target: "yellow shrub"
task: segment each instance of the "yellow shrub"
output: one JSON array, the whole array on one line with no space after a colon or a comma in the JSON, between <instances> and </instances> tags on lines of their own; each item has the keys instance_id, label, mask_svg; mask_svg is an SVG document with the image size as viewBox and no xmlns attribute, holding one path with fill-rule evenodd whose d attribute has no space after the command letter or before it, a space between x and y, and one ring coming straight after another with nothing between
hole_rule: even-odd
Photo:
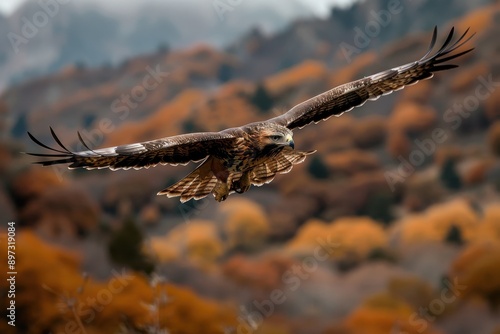
<instances>
[{"instance_id":1,"label":"yellow shrub","mask_svg":"<svg viewBox=\"0 0 500 334\"><path fill-rule=\"evenodd\" d=\"M341 218L330 224L327 234L323 237L330 237L334 242L338 243L338 250L332 254L336 257L353 256L359 258L363 258L370 254L373 250L387 247L387 238L382 226L370 218L366 217L357 218Z\"/></svg>"},{"instance_id":2,"label":"yellow shrub","mask_svg":"<svg viewBox=\"0 0 500 334\"><path fill-rule=\"evenodd\" d=\"M179 249L168 240L168 236L156 236L150 238L145 251L151 255L159 262L170 262L178 259L182 250Z\"/></svg>"},{"instance_id":3,"label":"yellow shrub","mask_svg":"<svg viewBox=\"0 0 500 334\"><path fill-rule=\"evenodd\" d=\"M485 208L483 216L481 222L477 227L472 241L476 242L495 241L500 242L500 205L491 205Z\"/></svg>"},{"instance_id":4,"label":"yellow shrub","mask_svg":"<svg viewBox=\"0 0 500 334\"><path fill-rule=\"evenodd\" d=\"M467 240L471 237L474 230L477 226L478 220L476 214L469 203L464 200L456 200L441 205L437 205L432 207L427 210L427 214L430 222L437 233L445 236L449 229L454 225L461 228L464 239Z\"/></svg>"},{"instance_id":5,"label":"yellow shrub","mask_svg":"<svg viewBox=\"0 0 500 334\"><path fill-rule=\"evenodd\" d=\"M224 224L224 231L228 239L229 247L242 247L248 249L252 249L261 246L265 241L269 235L270 231L269 223L265 213L259 204L246 199L236 199L230 202L224 203L220 207L221 212L226 214L226 218Z\"/></svg>"},{"instance_id":6,"label":"yellow shrub","mask_svg":"<svg viewBox=\"0 0 500 334\"><path fill-rule=\"evenodd\" d=\"M318 238L323 238L326 234L328 230L328 225L324 222L317 219L310 219L303 224L298 231L296 236L287 244L286 248L294 253L306 255L311 254L314 249L318 244L317 242Z\"/></svg>"},{"instance_id":7,"label":"yellow shrub","mask_svg":"<svg viewBox=\"0 0 500 334\"><path fill-rule=\"evenodd\" d=\"M165 287L166 294L170 301L163 306L160 311L160 327L167 329L169 333L187 334L196 333L222 334L226 333L226 329L233 329L237 328L237 317L233 309L219 304L213 301L203 299L188 289L178 287L174 285L168 284Z\"/></svg>"},{"instance_id":8,"label":"yellow shrub","mask_svg":"<svg viewBox=\"0 0 500 334\"><path fill-rule=\"evenodd\" d=\"M224 248L217 231L217 227L213 222L204 220L193 220L186 224L181 224L172 229L165 238L165 241L175 247L181 254L185 254L189 260L202 265L207 265L212 263L216 260L223 254Z\"/></svg>"},{"instance_id":9,"label":"yellow shrub","mask_svg":"<svg viewBox=\"0 0 500 334\"><path fill-rule=\"evenodd\" d=\"M444 204L440 204L430 207L425 213L409 216L396 223L396 228L400 230L401 236L401 243L406 244L425 242L440 241L444 240L451 227L455 226L460 229L463 238L466 242L472 238L478 225L478 219L475 213L467 202L463 200L455 200Z\"/></svg>"},{"instance_id":10,"label":"yellow shrub","mask_svg":"<svg viewBox=\"0 0 500 334\"><path fill-rule=\"evenodd\" d=\"M326 242L331 245L335 245L330 256L335 259L341 259L345 257L353 257L357 259L362 259L369 255L373 250L387 247L387 239L383 229L380 225L370 218L366 217L353 217L351 218L341 218L329 224L325 224L318 220L313 219L307 222L299 231L296 237L288 243L287 248L296 254L305 255L309 255L317 247Z\"/></svg>"},{"instance_id":11,"label":"yellow shrub","mask_svg":"<svg viewBox=\"0 0 500 334\"><path fill-rule=\"evenodd\" d=\"M388 293L383 293L372 296L368 299L359 307L355 310L344 320L344 327L353 333L368 333L372 334L393 333L397 328L397 332L412 334L423 333L428 334L437 332L432 330L430 325L424 329L420 326L416 326L410 320L414 314L418 314L407 304Z\"/></svg>"},{"instance_id":12,"label":"yellow shrub","mask_svg":"<svg viewBox=\"0 0 500 334\"><path fill-rule=\"evenodd\" d=\"M500 265L500 242L491 243L473 244L466 248L457 258L452 265L450 276L462 286L461 293L467 296L480 296L489 302L492 308L496 308L500 303Z\"/></svg>"}]
</instances>

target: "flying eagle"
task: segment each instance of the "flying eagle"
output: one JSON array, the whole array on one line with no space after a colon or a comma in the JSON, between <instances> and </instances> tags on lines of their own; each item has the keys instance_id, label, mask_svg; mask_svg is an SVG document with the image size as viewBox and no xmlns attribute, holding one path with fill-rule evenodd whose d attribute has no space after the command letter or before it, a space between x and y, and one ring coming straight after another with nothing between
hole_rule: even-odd
<instances>
[{"instance_id":1,"label":"flying eagle","mask_svg":"<svg viewBox=\"0 0 500 334\"><path fill-rule=\"evenodd\" d=\"M201 162L195 170L176 183L158 193L170 197L180 197L181 202L201 199L212 193L217 201L224 201L232 192L245 193L251 185L260 186L273 180L276 174L289 172L295 164L303 162L307 156L316 151L303 152L294 150L293 130L336 116L362 105L368 100L374 100L422 80L432 78L434 72L451 69L458 66L444 63L470 52L473 48L450 55L454 51L470 40L474 34L467 37L468 29L457 40L453 42L454 28L452 28L441 48L432 54L437 38L437 29L435 27L428 52L420 60L387 70L334 88L297 105L282 115L271 119L217 132L192 133L158 139L150 141L94 150L88 147L79 133L78 137L87 150L78 152L72 152L65 148L52 129L51 133L60 148L51 148L41 142L28 132L29 137L37 144L54 152L46 154L28 153L35 156L56 158L52 160L35 162L44 166L69 163L69 168L83 168L138 169L163 164L175 165L193 162Z\"/></svg>"}]
</instances>

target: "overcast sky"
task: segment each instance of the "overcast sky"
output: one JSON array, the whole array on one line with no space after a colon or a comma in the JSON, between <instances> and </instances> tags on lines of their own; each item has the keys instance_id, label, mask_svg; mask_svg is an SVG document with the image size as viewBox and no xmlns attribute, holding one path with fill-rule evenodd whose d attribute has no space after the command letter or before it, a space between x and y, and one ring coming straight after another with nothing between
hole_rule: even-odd
<instances>
[{"instance_id":1,"label":"overcast sky","mask_svg":"<svg viewBox=\"0 0 500 334\"><path fill-rule=\"evenodd\" d=\"M300 1L308 6L318 15L325 15L329 12L329 8L334 4L343 5L353 2L353 0L313 0L315 1L307 0L298 0ZM0 0L0 12L3 12L5 14L9 14L13 11L22 3L27 0ZM115 0L115 2L121 6L123 6L123 2L142 1L140 0L126 0L118 1L120 0ZM95 0L77 0L80 1L97 1ZM252 0L245 0L250 1Z\"/></svg>"}]
</instances>

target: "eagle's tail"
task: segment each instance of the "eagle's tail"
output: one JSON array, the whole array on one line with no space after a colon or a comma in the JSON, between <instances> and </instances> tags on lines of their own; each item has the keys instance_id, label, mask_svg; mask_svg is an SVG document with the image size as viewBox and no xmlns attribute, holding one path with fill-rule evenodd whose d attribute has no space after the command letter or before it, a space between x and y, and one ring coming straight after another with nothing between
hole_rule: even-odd
<instances>
[{"instance_id":1,"label":"eagle's tail","mask_svg":"<svg viewBox=\"0 0 500 334\"><path fill-rule=\"evenodd\" d=\"M191 199L199 200L212 193L218 181L217 179L211 170L211 162L209 157L192 172L181 180L169 187L157 193L157 195L165 195L168 197L180 197L180 201L183 203Z\"/></svg>"}]
</instances>

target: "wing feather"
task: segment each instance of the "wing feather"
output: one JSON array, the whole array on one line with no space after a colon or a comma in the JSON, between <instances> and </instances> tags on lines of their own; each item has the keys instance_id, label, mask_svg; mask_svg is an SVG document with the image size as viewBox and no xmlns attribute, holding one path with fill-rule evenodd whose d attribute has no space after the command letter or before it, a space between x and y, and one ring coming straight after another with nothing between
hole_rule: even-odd
<instances>
[{"instance_id":1,"label":"wing feather","mask_svg":"<svg viewBox=\"0 0 500 334\"><path fill-rule=\"evenodd\" d=\"M204 162L188 175L174 184L159 192L158 195L165 195L168 197L180 197L180 202L185 202L193 198L197 200L205 197L212 192L218 181L217 179L211 170L211 158L207 158Z\"/></svg>"},{"instance_id":2,"label":"wing feather","mask_svg":"<svg viewBox=\"0 0 500 334\"><path fill-rule=\"evenodd\" d=\"M270 158L266 161L256 166L251 172L250 177L252 184L256 186L261 186L272 181L278 173L283 174L290 172L294 165L297 164L302 163L308 155L315 153L317 151L310 151L306 152L296 151L290 148L284 148L277 156Z\"/></svg>"},{"instance_id":3,"label":"wing feather","mask_svg":"<svg viewBox=\"0 0 500 334\"><path fill-rule=\"evenodd\" d=\"M35 162L44 166L59 164L69 164L68 168L78 168L95 169L108 168L112 170L133 168L135 169L146 168L160 164L166 164L175 165L201 161L208 156L220 151L227 147L232 145L236 137L230 133L226 132L210 133L212 132L186 134L149 141L93 150L85 142L79 132L78 137L81 143L87 150L83 151L73 152L67 149L56 135L52 128L50 128L51 135L60 148L52 148L40 141L28 132L29 137L37 144L53 152L50 153L26 153L34 156L54 159Z\"/></svg>"},{"instance_id":4,"label":"wing feather","mask_svg":"<svg viewBox=\"0 0 500 334\"><path fill-rule=\"evenodd\" d=\"M453 64L441 64L471 52L473 48L454 54L446 56L462 46L472 38L474 34L467 36L469 28L453 43L454 28L451 29L445 41L439 50L432 54L437 38L437 28L435 28L428 51L420 60L378 73L334 88L310 99L294 107L284 114L268 121L285 126L290 129L301 128L313 122L317 123L334 115L339 116L343 113L362 105L368 100L375 100L382 96L404 88L404 87L432 77L434 72L447 70L458 66Z\"/></svg>"}]
</instances>

